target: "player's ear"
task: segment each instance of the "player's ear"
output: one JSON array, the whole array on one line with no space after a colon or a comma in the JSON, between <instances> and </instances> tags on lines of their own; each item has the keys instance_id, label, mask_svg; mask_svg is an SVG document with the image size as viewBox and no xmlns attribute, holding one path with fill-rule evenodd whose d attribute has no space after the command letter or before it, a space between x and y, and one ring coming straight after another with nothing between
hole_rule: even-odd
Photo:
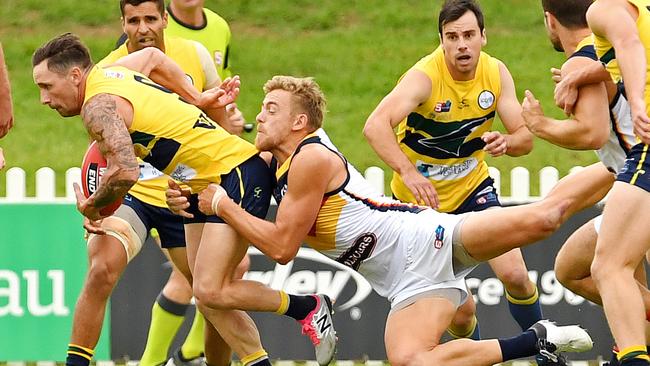
<instances>
[{"instance_id":1,"label":"player's ear","mask_svg":"<svg viewBox=\"0 0 650 366\"><path fill-rule=\"evenodd\" d=\"M165 9L162 16L163 28L166 28L168 24L168 13Z\"/></svg>"},{"instance_id":2,"label":"player's ear","mask_svg":"<svg viewBox=\"0 0 650 366\"><path fill-rule=\"evenodd\" d=\"M306 128L308 124L308 118L307 114L303 113L298 113L300 114L297 114L292 126L292 130L297 131L302 130Z\"/></svg>"},{"instance_id":3,"label":"player's ear","mask_svg":"<svg viewBox=\"0 0 650 366\"><path fill-rule=\"evenodd\" d=\"M83 72L80 67L76 66L72 66L70 70L68 75L73 83L75 85L79 85L81 82L84 73Z\"/></svg>"},{"instance_id":4,"label":"player's ear","mask_svg":"<svg viewBox=\"0 0 650 366\"><path fill-rule=\"evenodd\" d=\"M487 45L487 38L486 29L483 29L481 33L482 43L482 45L483 47Z\"/></svg>"}]
</instances>

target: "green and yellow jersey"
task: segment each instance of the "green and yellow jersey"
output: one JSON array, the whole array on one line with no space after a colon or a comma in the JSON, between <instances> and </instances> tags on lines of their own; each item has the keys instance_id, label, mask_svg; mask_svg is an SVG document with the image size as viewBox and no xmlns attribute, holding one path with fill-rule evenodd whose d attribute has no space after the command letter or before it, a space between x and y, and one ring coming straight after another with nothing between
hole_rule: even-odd
<instances>
[{"instance_id":1,"label":"green and yellow jersey","mask_svg":"<svg viewBox=\"0 0 650 366\"><path fill-rule=\"evenodd\" d=\"M442 48L438 47L434 52L420 60L411 68L423 72L431 79L432 85L431 95L428 100L419 106L398 125L397 138L400 147L419 172L432 181L439 196L440 203L439 212L450 212L459 207L468 197L488 176L488 167L485 161L484 143L481 139L483 132L490 131L496 112L496 105L501 92L501 84L498 60L481 51L474 80L457 81L452 78L445 63ZM393 172L391 187L394 196L402 201L416 203L413 194L404 184L399 174Z\"/></svg>"}]
</instances>

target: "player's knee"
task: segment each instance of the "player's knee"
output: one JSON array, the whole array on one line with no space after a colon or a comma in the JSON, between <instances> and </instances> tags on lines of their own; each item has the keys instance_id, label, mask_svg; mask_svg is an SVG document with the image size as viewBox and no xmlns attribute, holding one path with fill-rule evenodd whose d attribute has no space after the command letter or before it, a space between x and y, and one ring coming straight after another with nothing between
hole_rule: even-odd
<instances>
[{"instance_id":1,"label":"player's knee","mask_svg":"<svg viewBox=\"0 0 650 366\"><path fill-rule=\"evenodd\" d=\"M112 291L119 279L121 274L121 271L105 262L97 261L93 261L89 268L88 273L86 287L90 288L95 293L108 296Z\"/></svg>"},{"instance_id":2,"label":"player's knee","mask_svg":"<svg viewBox=\"0 0 650 366\"><path fill-rule=\"evenodd\" d=\"M229 297L223 288L215 286L208 282L195 279L193 287L194 296L197 302L201 302L203 306L215 309L233 309L233 302L230 296Z\"/></svg>"},{"instance_id":3,"label":"player's knee","mask_svg":"<svg viewBox=\"0 0 650 366\"><path fill-rule=\"evenodd\" d=\"M540 209L532 212L531 213L528 218L530 220L530 224L533 230L537 235L540 239L549 236L553 233L558 229L562 222L562 212L559 210L551 210L553 209L545 210Z\"/></svg>"},{"instance_id":4,"label":"player's knee","mask_svg":"<svg viewBox=\"0 0 650 366\"><path fill-rule=\"evenodd\" d=\"M509 293L526 293L532 286L531 282L529 278L528 273L525 267L521 266L514 266L509 268L503 272L499 275L499 279L503 282L506 289Z\"/></svg>"}]
</instances>

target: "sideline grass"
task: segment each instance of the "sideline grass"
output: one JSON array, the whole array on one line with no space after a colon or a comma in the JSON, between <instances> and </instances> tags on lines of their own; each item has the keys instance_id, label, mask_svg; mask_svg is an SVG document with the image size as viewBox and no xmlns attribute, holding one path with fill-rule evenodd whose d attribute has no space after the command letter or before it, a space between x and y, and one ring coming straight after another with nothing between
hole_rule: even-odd
<instances>
[{"instance_id":1,"label":"sideline grass","mask_svg":"<svg viewBox=\"0 0 650 366\"><path fill-rule=\"evenodd\" d=\"M209 0L205 4L229 20L233 32L232 63L235 72L241 75L244 84L239 104L249 122L255 118L262 97L261 84L275 74L287 74L316 77L329 99L329 111L325 125L333 140L352 162L361 170L373 165L386 168L362 137L361 130L367 116L405 70L437 45L437 14L441 1L410 0L406 1L326 0L315 3L307 0L277 0L272 2ZM34 171L40 167L51 166L62 179L65 169L79 164L88 142L78 117L65 120L38 102L38 90L32 83L30 58L34 49L55 35L68 31L78 33L89 46L96 61L110 51L120 32L118 4L115 0L84 1L4 0L0 12L0 39L3 43L12 81L17 125L0 144L5 150L8 166L18 166L27 170L28 194L33 194ZM511 69L520 97L526 87L533 90L548 111L558 118L562 114L552 104L552 84L547 70L562 63L562 55L553 51L545 36L540 0L483 0L482 4L485 14L488 39L487 51L505 62ZM557 166L563 176L573 165L584 165L595 161L595 153L563 151L536 139L534 152L523 158L500 157L488 161L503 172L504 194L509 194L509 170L518 164L531 170L532 194L538 193L536 171L547 165ZM4 195L4 174L0 174L0 196ZM63 180L57 181L57 193L64 193Z\"/></svg>"}]
</instances>

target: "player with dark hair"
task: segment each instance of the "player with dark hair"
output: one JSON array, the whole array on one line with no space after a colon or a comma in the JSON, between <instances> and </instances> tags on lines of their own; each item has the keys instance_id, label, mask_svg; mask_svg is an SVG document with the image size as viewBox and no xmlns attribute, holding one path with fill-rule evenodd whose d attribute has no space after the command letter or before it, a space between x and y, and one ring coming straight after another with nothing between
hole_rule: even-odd
<instances>
[{"instance_id":1,"label":"player with dark hair","mask_svg":"<svg viewBox=\"0 0 650 366\"><path fill-rule=\"evenodd\" d=\"M238 78L226 80L220 87L201 94L187 80L183 71L157 48L148 47L123 58L115 65L102 68L92 64L87 48L73 34L64 34L53 39L35 51L32 59L34 80L40 89L41 101L63 116L81 115L84 125L109 163L98 190L86 199L76 186L78 211L91 220L103 220L100 209L128 192L138 178L140 169L136 156L173 178L188 185L195 194L191 196L194 203L197 193L210 183L222 183L242 206L257 216L265 217L269 202L272 182L267 165L259 156L254 146L222 129L209 117L235 100L239 90ZM232 274L249 245L218 216L200 214L194 207L195 218L185 220L185 233L194 293L199 308L239 356L244 365L271 365L262 347L256 327L248 315L241 310L278 312L296 319L315 345L317 358L321 364L327 364L333 358L336 342L331 316L331 302L325 295L296 296L268 288L257 282L235 279ZM93 350L81 344L74 344L71 364L87 366ZM241 289L265 296L270 300L263 308L257 303L245 302L231 294ZM135 239L136 233L128 232L123 241L129 246ZM150 80L146 74L170 88L178 95ZM193 102L203 107L205 112L187 102ZM96 221L91 223L95 227L101 224ZM130 71L124 65L141 72Z\"/></svg>"}]
</instances>

